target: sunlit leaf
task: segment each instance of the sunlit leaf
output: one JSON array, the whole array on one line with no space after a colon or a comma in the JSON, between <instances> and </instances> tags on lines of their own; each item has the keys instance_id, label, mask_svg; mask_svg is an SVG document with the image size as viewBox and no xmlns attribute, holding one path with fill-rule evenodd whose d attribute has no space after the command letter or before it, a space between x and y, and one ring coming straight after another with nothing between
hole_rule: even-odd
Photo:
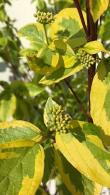
<instances>
[{"instance_id":1,"label":"sunlit leaf","mask_svg":"<svg viewBox=\"0 0 110 195\"><path fill-rule=\"evenodd\" d=\"M73 194L77 195L81 195L86 194L91 195L95 194L94 195L100 194L102 189L102 186L91 181L77 171L64 157L60 152L57 151L55 152L56 156L56 164L58 168L60 175L61 173L62 180L70 193Z\"/></svg>"},{"instance_id":2,"label":"sunlit leaf","mask_svg":"<svg viewBox=\"0 0 110 195\"><path fill-rule=\"evenodd\" d=\"M59 105L50 98L49 98L46 105L44 113L44 119L46 126L51 130L49 131L53 131L54 135L56 134L56 146L57 148L64 156L80 173L84 175L89 179L103 186L110 186L110 177L109 173L110 167L110 154L105 148L102 141L102 134L101 136L102 130L98 127L91 123L86 122L74 121L73 121L71 117L67 115Z\"/></svg>"},{"instance_id":3,"label":"sunlit leaf","mask_svg":"<svg viewBox=\"0 0 110 195\"><path fill-rule=\"evenodd\" d=\"M41 47L42 49L42 46L46 44L46 42L44 30L42 24L38 23L34 24L31 24L27 25L20 29L19 34L20 36L25 37L30 41L31 41L32 44L34 44L34 47L39 50Z\"/></svg>"},{"instance_id":4,"label":"sunlit leaf","mask_svg":"<svg viewBox=\"0 0 110 195\"><path fill-rule=\"evenodd\" d=\"M105 59L107 60L102 61L102 62L98 68L98 70L94 78L92 86L91 95L91 113L93 120L96 125L101 126L105 134L110 136L110 65L109 60Z\"/></svg>"},{"instance_id":5,"label":"sunlit leaf","mask_svg":"<svg viewBox=\"0 0 110 195\"><path fill-rule=\"evenodd\" d=\"M69 39L74 40L73 43L75 40L76 39L80 38L84 39L82 40L84 43L85 39L85 35L80 18L78 12L76 8L66 8L61 11L55 16L55 20L50 27L50 34L52 38L53 39L57 39L61 38L62 40L62 36L67 41L69 41ZM83 14L85 18L86 21L86 17L84 11ZM81 43L80 41L79 46Z\"/></svg>"},{"instance_id":6,"label":"sunlit leaf","mask_svg":"<svg viewBox=\"0 0 110 195\"><path fill-rule=\"evenodd\" d=\"M7 148L8 144L9 144L14 142L16 146L16 141L21 141L22 144L22 141L27 141L31 140L29 141L39 142L42 138L41 131L35 126L28 122L24 121L13 121L11 122L4 122L0 123L0 145L1 147L5 147L6 146Z\"/></svg>"},{"instance_id":7,"label":"sunlit leaf","mask_svg":"<svg viewBox=\"0 0 110 195\"><path fill-rule=\"evenodd\" d=\"M69 68L65 69L64 67L60 67L60 68L54 71L50 74L47 74L49 75L43 77L40 81L39 83L46 85L49 85L60 82L61 80L65 80L64 79L69 77L73 75L78 72L84 68L84 65L77 63L76 62L72 68Z\"/></svg>"},{"instance_id":8,"label":"sunlit leaf","mask_svg":"<svg viewBox=\"0 0 110 195\"><path fill-rule=\"evenodd\" d=\"M92 41L87 43L86 43L83 48L87 53L91 54L95 54L100 52L104 52L107 53L108 52L104 47L102 43L98 41Z\"/></svg>"},{"instance_id":9,"label":"sunlit leaf","mask_svg":"<svg viewBox=\"0 0 110 195\"><path fill-rule=\"evenodd\" d=\"M96 22L108 7L109 3L109 0L97 0L93 1L95 0L90 0L90 6L92 15L95 22Z\"/></svg>"},{"instance_id":10,"label":"sunlit leaf","mask_svg":"<svg viewBox=\"0 0 110 195\"><path fill-rule=\"evenodd\" d=\"M2 150L2 156L4 153L4 158L0 159L0 173L1 171L0 178L0 194L7 194L22 195L27 194L31 195L35 194L36 191L38 187L41 182L43 174L44 166L44 153L42 147L39 145L34 145L33 147L23 148L18 148L8 149ZM0 156L1 158L1 153Z\"/></svg>"},{"instance_id":11,"label":"sunlit leaf","mask_svg":"<svg viewBox=\"0 0 110 195\"><path fill-rule=\"evenodd\" d=\"M57 132L56 139L56 143L58 147L58 148L65 157L77 170L83 174L88 178L91 180L96 182L103 186L110 186L110 176L108 172L109 168L106 161L109 160L110 162L110 154L103 149L103 150L101 149L91 142L83 140L85 138L76 138L72 133L64 134L58 134Z\"/></svg>"}]
</instances>

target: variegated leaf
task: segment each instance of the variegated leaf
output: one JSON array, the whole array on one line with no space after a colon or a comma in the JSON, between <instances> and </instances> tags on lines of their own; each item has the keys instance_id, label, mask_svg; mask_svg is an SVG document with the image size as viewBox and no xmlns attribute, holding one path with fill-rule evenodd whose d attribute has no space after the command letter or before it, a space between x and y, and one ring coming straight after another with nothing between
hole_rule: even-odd
<instances>
[{"instance_id":1,"label":"variegated leaf","mask_svg":"<svg viewBox=\"0 0 110 195\"><path fill-rule=\"evenodd\" d=\"M77 63L76 62L72 68L68 68L66 69L63 67L61 67L56 70L55 70L51 73L46 76L45 76L41 79L39 83L41 84L48 85L52 85L52 84L60 82L60 81L65 79L73 75L78 72L84 68L84 65Z\"/></svg>"},{"instance_id":2,"label":"variegated leaf","mask_svg":"<svg viewBox=\"0 0 110 195\"><path fill-rule=\"evenodd\" d=\"M86 42L85 35L80 18L78 12L76 8L66 8L61 11L55 16L55 20L50 27L49 32L50 30L50 34L53 40L54 39L59 39L63 37L68 43L72 41L73 44L73 46L75 41L76 46L79 46L85 42ZM86 22L86 15L84 11L83 14ZM77 42L76 44L76 40L77 38ZM80 42L78 41L79 39L80 41Z\"/></svg>"},{"instance_id":3,"label":"variegated leaf","mask_svg":"<svg viewBox=\"0 0 110 195\"><path fill-rule=\"evenodd\" d=\"M89 179L103 186L110 186L110 175L108 172L108 171L110 168L108 161L110 161L110 153L106 151L98 146L97 145L97 141L95 144L87 140L86 142L85 138L80 135L78 139L78 133L75 138L74 134L70 133L66 134L58 134L57 132L56 137L56 143L58 147L58 148L65 157L75 168Z\"/></svg>"},{"instance_id":4,"label":"variegated leaf","mask_svg":"<svg viewBox=\"0 0 110 195\"><path fill-rule=\"evenodd\" d=\"M2 150L2 153L0 153L0 194L2 195L6 194L11 195L22 195L26 194L30 195L34 195L41 182L43 174L44 166L44 154L43 149L39 144L38 146L37 144L32 147L17 148L7 149ZM3 157L4 154L4 159Z\"/></svg>"},{"instance_id":5,"label":"variegated leaf","mask_svg":"<svg viewBox=\"0 0 110 195\"><path fill-rule=\"evenodd\" d=\"M109 0L97 0L93 1L95 0L90 0L90 5L91 13L95 22L96 22L108 7L109 3Z\"/></svg>"},{"instance_id":6,"label":"variegated leaf","mask_svg":"<svg viewBox=\"0 0 110 195\"><path fill-rule=\"evenodd\" d=\"M34 142L38 142L41 141L42 137L41 132L37 127L28 122L24 121L14 121L10 122L4 122L0 123L0 147L3 148L17 147L21 147L25 145L26 146L27 144L27 146L31 144L32 145L36 143Z\"/></svg>"},{"instance_id":7,"label":"variegated leaf","mask_svg":"<svg viewBox=\"0 0 110 195\"><path fill-rule=\"evenodd\" d=\"M19 34L21 37L24 37L31 42L31 45L34 46L35 49L38 50L41 48L42 48L43 45L46 45L46 40L44 30L42 24L38 23L34 24L31 24L27 25L20 29Z\"/></svg>"},{"instance_id":8,"label":"variegated leaf","mask_svg":"<svg viewBox=\"0 0 110 195\"><path fill-rule=\"evenodd\" d=\"M100 52L103 52L108 53L110 52L106 50L101 42L97 41L92 41L87 43L86 43L83 48L87 53L92 54L96 54Z\"/></svg>"},{"instance_id":9,"label":"variegated leaf","mask_svg":"<svg viewBox=\"0 0 110 195\"><path fill-rule=\"evenodd\" d=\"M49 99L46 105L44 115L44 121L49 130L53 132L53 135L56 135L56 144L57 148L72 165L74 167L82 174L86 176L89 179L103 186L110 186L110 176L109 172L110 168L110 154L105 148L103 144L102 137L102 132L101 128L98 127L91 123L86 122L74 121L72 119L69 115L67 115L61 107L50 98Z\"/></svg>"},{"instance_id":10,"label":"variegated leaf","mask_svg":"<svg viewBox=\"0 0 110 195\"><path fill-rule=\"evenodd\" d=\"M93 182L88 179L74 168L64 157L59 151L56 151L55 154L56 165L57 165L59 172L61 175L62 180L70 193L72 194L79 195L87 194L90 195L96 195L100 194L102 190L102 186L98 184Z\"/></svg>"},{"instance_id":11,"label":"variegated leaf","mask_svg":"<svg viewBox=\"0 0 110 195\"><path fill-rule=\"evenodd\" d=\"M110 65L109 60L105 59L100 65L98 68L97 72L94 78L91 91L91 115L95 124L101 127L102 127L102 129L106 135L110 136Z\"/></svg>"}]
</instances>

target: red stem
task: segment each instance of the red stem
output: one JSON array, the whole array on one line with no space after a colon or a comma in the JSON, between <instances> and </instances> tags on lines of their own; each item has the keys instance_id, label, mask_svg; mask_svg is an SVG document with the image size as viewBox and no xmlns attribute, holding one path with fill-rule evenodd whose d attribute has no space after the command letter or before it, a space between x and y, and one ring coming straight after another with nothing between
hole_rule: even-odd
<instances>
[{"instance_id":1,"label":"red stem","mask_svg":"<svg viewBox=\"0 0 110 195\"><path fill-rule=\"evenodd\" d=\"M87 27L85 23L84 17L80 6L79 0L73 0L78 11L82 24L87 38L88 38L88 31Z\"/></svg>"},{"instance_id":2,"label":"red stem","mask_svg":"<svg viewBox=\"0 0 110 195\"><path fill-rule=\"evenodd\" d=\"M81 7L79 1L80 0L74 0L74 2L79 14L83 27L86 34L87 41L90 42L88 41L93 41L97 39L97 23L94 23L93 18L91 14L90 7L90 0L86 0L86 5L87 21L87 26L86 26L82 12ZM96 68L96 64L92 65L88 70L88 90L89 106L89 113L90 111L90 93L93 79L95 74ZM92 122L92 118L90 119L89 117L89 121ZM96 55L93 56L96 57Z\"/></svg>"},{"instance_id":3,"label":"red stem","mask_svg":"<svg viewBox=\"0 0 110 195\"><path fill-rule=\"evenodd\" d=\"M93 18L90 11L90 1L88 0L86 0L86 6L87 20L88 34L89 34L88 39L88 41L93 41L97 39L97 23L94 23ZM88 70L88 90L89 106L89 113L90 111L90 96L91 88L92 84L96 69L96 64L92 65ZM94 58L96 58L96 55L94 55Z\"/></svg>"}]
</instances>

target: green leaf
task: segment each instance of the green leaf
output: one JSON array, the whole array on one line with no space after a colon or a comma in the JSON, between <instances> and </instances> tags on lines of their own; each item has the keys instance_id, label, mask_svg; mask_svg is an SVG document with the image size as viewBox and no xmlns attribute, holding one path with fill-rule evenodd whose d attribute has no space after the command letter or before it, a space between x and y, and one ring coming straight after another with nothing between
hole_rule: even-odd
<instances>
[{"instance_id":1,"label":"green leaf","mask_svg":"<svg viewBox=\"0 0 110 195\"><path fill-rule=\"evenodd\" d=\"M74 37L69 38L66 42L69 46L70 45L72 49L76 49L75 48L83 46L86 42L86 38L85 40L84 37L77 37L79 38L72 36Z\"/></svg>"},{"instance_id":2,"label":"green leaf","mask_svg":"<svg viewBox=\"0 0 110 195\"><path fill-rule=\"evenodd\" d=\"M16 148L2 150L2 154L4 154L4 158L1 159L1 153L0 156L0 194L4 194L13 195L11 194L18 195L30 194L29 195L35 194L36 191L38 187L41 182L43 174L44 166L44 155L43 148L39 145L37 144L32 147ZM13 152L13 155L10 159L9 157ZM8 151L8 155L7 153Z\"/></svg>"},{"instance_id":3,"label":"green leaf","mask_svg":"<svg viewBox=\"0 0 110 195\"><path fill-rule=\"evenodd\" d=\"M109 173L110 169L110 152L106 151L101 138L102 129L96 126L91 123L77 121L73 121L71 117L66 114L65 113L61 107L50 98L49 98L46 105L44 112L44 121L47 127L51 131L53 131L53 137L56 133L56 147L72 165L74 167L82 174L86 176L89 179L103 186L105 186L109 187L110 185L110 177Z\"/></svg>"},{"instance_id":4,"label":"green leaf","mask_svg":"<svg viewBox=\"0 0 110 195\"><path fill-rule=\"evenodd\" d=\"M102 62L98 68L97 72L94 78L91 91L91 115L95 124L101 127L105 134L109 136L110 136L110 65L109 58L102 61ZM97 92L99 93L96 93Z\"/></svg>"},{"instance_id":5,"label":"green leaf","mask_svg":"<svg viewBox=\"0 0 110 195\"><path fill-rule=\"evenodd\" d=\"M55 159L56 165L59 171L59 172L61 175L62 180L65 185L70 193L73 194L78 195L82 195L83 189L82 178L80 173L78 173L78 172L75 168L74 169L70 163L68 163L68 162L60 152L56 150L55 153Z\"/></svg>"},{"instance_id":6,"label":"green leaf","mask_svg":"<svg viewBox=\"0 0 110 195\"><path fill-rule=\"evenodd\" d=\"M7 93L3 91L0 96L0 121L3 121L10 120L10 119L14 113L16 109L16 98L14 94L11 94L8 90Z\"/></svg>"},{"instance_id":7,"label":"green leaf","mask_svg":"<svg viewBox=\"0 0 110 195\"><path fill-rule=\"evenodd\" d=\"M41 84L48 85L52 85L52 84L60 82L61 80L65 80L64 79L69 77L73 75L78 72L84 68L84 65L80 64L77 62L77 64L76 62L72 68L68 68L66 69L63 67L58 68L60 69L55 70L51 73L45 76L41 79L39 83Z\"/></svg>"},{"instance_id":8,"label":"green leaf","mask_svg":"<svg viewBox=\"0 0 110 195\"><path fill-rule=\"evenodd\" d=\"M38 95L43 92L44 88L45 87L38 86L35 84L31 82L14 81L13 83L12 81L10 88L11 86L11 91L17 95L24 96L26 96L29 97L27 96L34 97Z\"/></svg>"},{"instance_id":9,"label":"green leaf","mask_svg":"<svg viewBox=\"0 0 110 195\"><path fill-rule=\"evenodd\" d=\"M105 12L108 7L109 3L109 0L97 0L93 1L95 0L90 0L90 5L91 13L95 22L99 19L101 15Z\"/></svg>"},{"instance_id":10,"label":"green leaf","mask_svg":"<svg viewBox=\"0 0 110 195\"><path fill-rule=\"evenodd\" d=\"M81 195L86 194L91 195L95 194L94 195L100 194L102 189L102 186L91 181L77 171L64 157L59 151L55 151L56 158L55 161L56 159L56 164L58 168L59 172L61 175L62 180L70 193L73 194L77 195Z\"/></svg>"},{"instance_id":11,"label":"green leaf","mask_svg":"<svg viewBox=\"0 0 110 195\"><path fill-rule=\"evenodd\" d=\"M59 55L58 52L50 50L52 49L46 46L44 47L42 47L41 51L40 49L36 57L42 59L44 63L53 67L53 68L57 66L58 66L59 59Z\"/></svg>"},{"instance_id":12,"label":"green leaf","mask_svg":"<svg viewBox=\"0 0 110 195\"><path fill-rule=\"evenodd\" d=\"M55 17L55 21L51 24L50 28L49 32L50 30L50 35L52 39L59 39L61 38L62 40L62 36L67 42L70 39L76 40L74 39L80 38L84 39L85 42L85 35L80 18L78 12L76 8L66 8L64 9L58 13ZM86 16L84 12L83 13L85 19L86 21ZM80 46L80 43L79 44Z\"/></svg>"},{"instance_id":13,"label":"green leaf","mask_svg":"<svg viewBox=\"0 0 110 195\"><path fill-rule=\"evenodd\" d=\"M35 49L38 50L41 48L42 48L42 46L46 44L46 42L44 30L42 24L38 23L35 24L31 24L27 25L24 27L20 29L19 34L20 36L25 37L27 37L25 38L32 42L32 46L34 44Z\"/></svg>"},{"instance_id":14,"label":"green leaf","mask_svg":"<svg viewBox=\"0 0 110 195\"><path fill-rule=\"evenodd\" d=\"M51 64L46 64L43 60L43 59L36 56L32 57L28 57L28 64L31 70L32 70L37 73L42 74L40 75L49 74L51 72L52 72L57 68L55 67L55 68L50 65ZM53 57L52 61L50 61L54 64L52 65L55 66L57 65L58 59L58 55L55 56L54 54L54 58L53 56L50 57ZM57 57L57 61L56 63L56 59Z\"/></svg>"},{"instance_id":15,"label":"green leaf","mask_svg":"<svg viewBox=\"0 0 110 195\"><path fill-rule=\"evenodd\" d=\"M4 11L4 6L1 6L0 9L0 20L1 22L5 22L7 20L7 16L5 10Z\"/></svg>"},{"instance_id":16,"label":"green leaf","mask_svg":"<svg viewBox=\"0 0 110 195\"><path fill-rule=\"evenodd\" d=\"M67 48L65 54L62 56L65 69L66 68L71 68L72 67L76 64L77 60L75 56L75 54L71 47L68 45L67 44Z\"/></svg>"},{"instance_id":17,"label":"green leaf","mask_svg":"<svg viewBox=\"0 0 110 195\"><path fill-rule=\"evenodd\" d=\"M101 42L97 41L92 41L87 43L86 43L83 48L87 53L92 54L96 54L100 52L104 52L106 53L110 52L106 50Z\"/></svg>"},{"instance_id":18,"label":"green leaf","mask_svg":"<svg viewBox=\"0 0 110 195\"><path fill-rule=\"evenodd\" d=\"M60 66L64 66L66 68L70 68L75 64L77 60L75 56L75 54L72 48L64 41L59 39L60 40L54 40L49 47L56 52L60 54L59 55L60 58L58 64L59 62Z\"/></svg>"},{"instance_id":19,"label":"green leaf","mask_svg":"<svg viewBox=\"0 0 110 195\"><path fill-rule=\"evenodd\" d=\"M3 50L6 46L8 42L7 38L3 37L0 37L0 47L2 47ZM0 48L0 49L1 49L2 48Z\"/></svg>"},{"instance_id":20,"label":"green leaf","mask_svg":"<svg viewBox=\"0 0 110 195\"><path fill-rule=\"evenodd\" d=\"M19 120L30 121L31 120L33 115L32 112L33 110L31 105L32 103L28 101L32 101L31 100L30 98L27 102L27 97L24 96L23 98L21 95L21 98L19 93L19 97L16 92L16 98L17 96L16 103L16 110L13 116L13 120Z\"/></svg>"},{"instance_id":21,"label":"green leaf","mask_svg":"<svg viewBox=\"0 0 110 195\"><path fill-rule=\"evenodd\" d=\"M45 149L45 159L44 164L45 164L44 168L44 172L43 181L44 183L48 182L48 180L52 179L53 176L52 173L55 168L54 165L55 167L54 159L54 155L53 148L51 147L49 147Z\"/></svg>"},{"instance_id":22,"label":"green leaf","mask_svg":"<svg viewBox=\"0 0 110 195\"><path fill-rule=\"evenodd\" d=\"M34 49L27 48L23 49L25 48L21 49L20 54L22 55L20 56L29 57L33 57L37 55L38 51Z\"/></svg>"},{"instance_id":23,"label":"green leaf","mask_svg":"<svg viewBox=\"0 0 110 195\"><path fill-rule=\"evenodd\" d=\"M15 147L19 147L23 145L24 143L24 141L28 141L27 144L28 146L28 142L31 141L33 141L30 143L34 144L36 142L40 142L42 138L41 131L35 126L28 122L24 121L13 121L11 122L4 122L0 123L0 147L4 148Z\"/></svg>"},{"instance_id":24,"label":"green leaf","mask_svg":"<svg viewBox=\"0 0 110 195\"><path fill-rule=\"evenodd\" d=\"M48 195L46 191L45 193L45 190L41 187L40 186L35 195Z\"/></svg>"},{"instance_id":25,"label":"green leaf","mask_svg":"<svg viewBox=\"0 0 110 195\"><path fill-rule=\"evenodd\" d=\"M53 119L53 116L52 111L55 110L59 110L60 106L54 101L53 102L52 98L49 98L47 101L47 102L44 109L44 122L47 127L48 127L49 120L50 121L54 120Z\"/></svg>"},{"instance_id":26,"label":"green leaf","mask_svg":"<svg viewBox=\"0 0 110 195\"><path fill-rule=\"evenodd\" d=\"M106 41L110 39L110 27L109 29L110 24L110 20L105 21L107 20L105 20L103 24L102 24L100 28L99 33L100 38L104 41Z\"/></svg>"},{"instance_id":27,"label":"green leaf","mask_svg":"<svg viewBox=\"0 0 110 195\"><path fill-rule=\"evenodd\" d=\"M38 95L44 91L44 87L39 86L31 82L27 83L24 83L24 84L26 87L29 93L30 98L31 97L34 97Z\"/></svg>"},{"instance_id":28,"label":"green leaf","mask_svg":"<svg viewBox=\"0 0 110 195\"><path fill-rule=\"evenodd\" d=\"M68 161L80 172L86 176L86 177L95 182L98 183L103 186L110 186L110 176L108 173L108 171L110 167L107 166L107 160L110 160L110 155L108 151L107 153L104 149L102 150L94 144L90 142L85 142L87 141L82 142L75 138L76 137L71 134L73 133L63 134L58 134L57 132L56 137L56 143L58 148ZM71 149L72 147L72 151Z\"/></svg>"}]
</instances>

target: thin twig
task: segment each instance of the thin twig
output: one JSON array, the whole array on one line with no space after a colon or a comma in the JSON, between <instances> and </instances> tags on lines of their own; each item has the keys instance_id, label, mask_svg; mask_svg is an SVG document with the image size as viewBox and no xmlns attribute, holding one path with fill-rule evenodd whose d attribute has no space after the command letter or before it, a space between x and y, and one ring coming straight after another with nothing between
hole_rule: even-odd
<instances>
[{"instance_id":1,"label":"thin twig","mask_svg":"<svg viewBox=\"0 0 110 195\"><path fill-rule=\"evenodd\" d=\"M75 98L78 103L80 107L82 112L84 113L88 120L89 117L90 118L89 114L87 113L80 99L76 93L73 89L71 85L67 79L65 79L65 82L68 87Z\"/></svg>"},{"instance_id":2,"label":"thin twig","mask_svg":"<svg viewBox=\"0 0 110 195\"><path fill-rule=\"evenodd\" d=\"M88 31L84 18L80 5L79 1L77 0L73 0L77 9L82 23L86 36L87 40L88 38Z\"/></svg>"}]
</instances>

